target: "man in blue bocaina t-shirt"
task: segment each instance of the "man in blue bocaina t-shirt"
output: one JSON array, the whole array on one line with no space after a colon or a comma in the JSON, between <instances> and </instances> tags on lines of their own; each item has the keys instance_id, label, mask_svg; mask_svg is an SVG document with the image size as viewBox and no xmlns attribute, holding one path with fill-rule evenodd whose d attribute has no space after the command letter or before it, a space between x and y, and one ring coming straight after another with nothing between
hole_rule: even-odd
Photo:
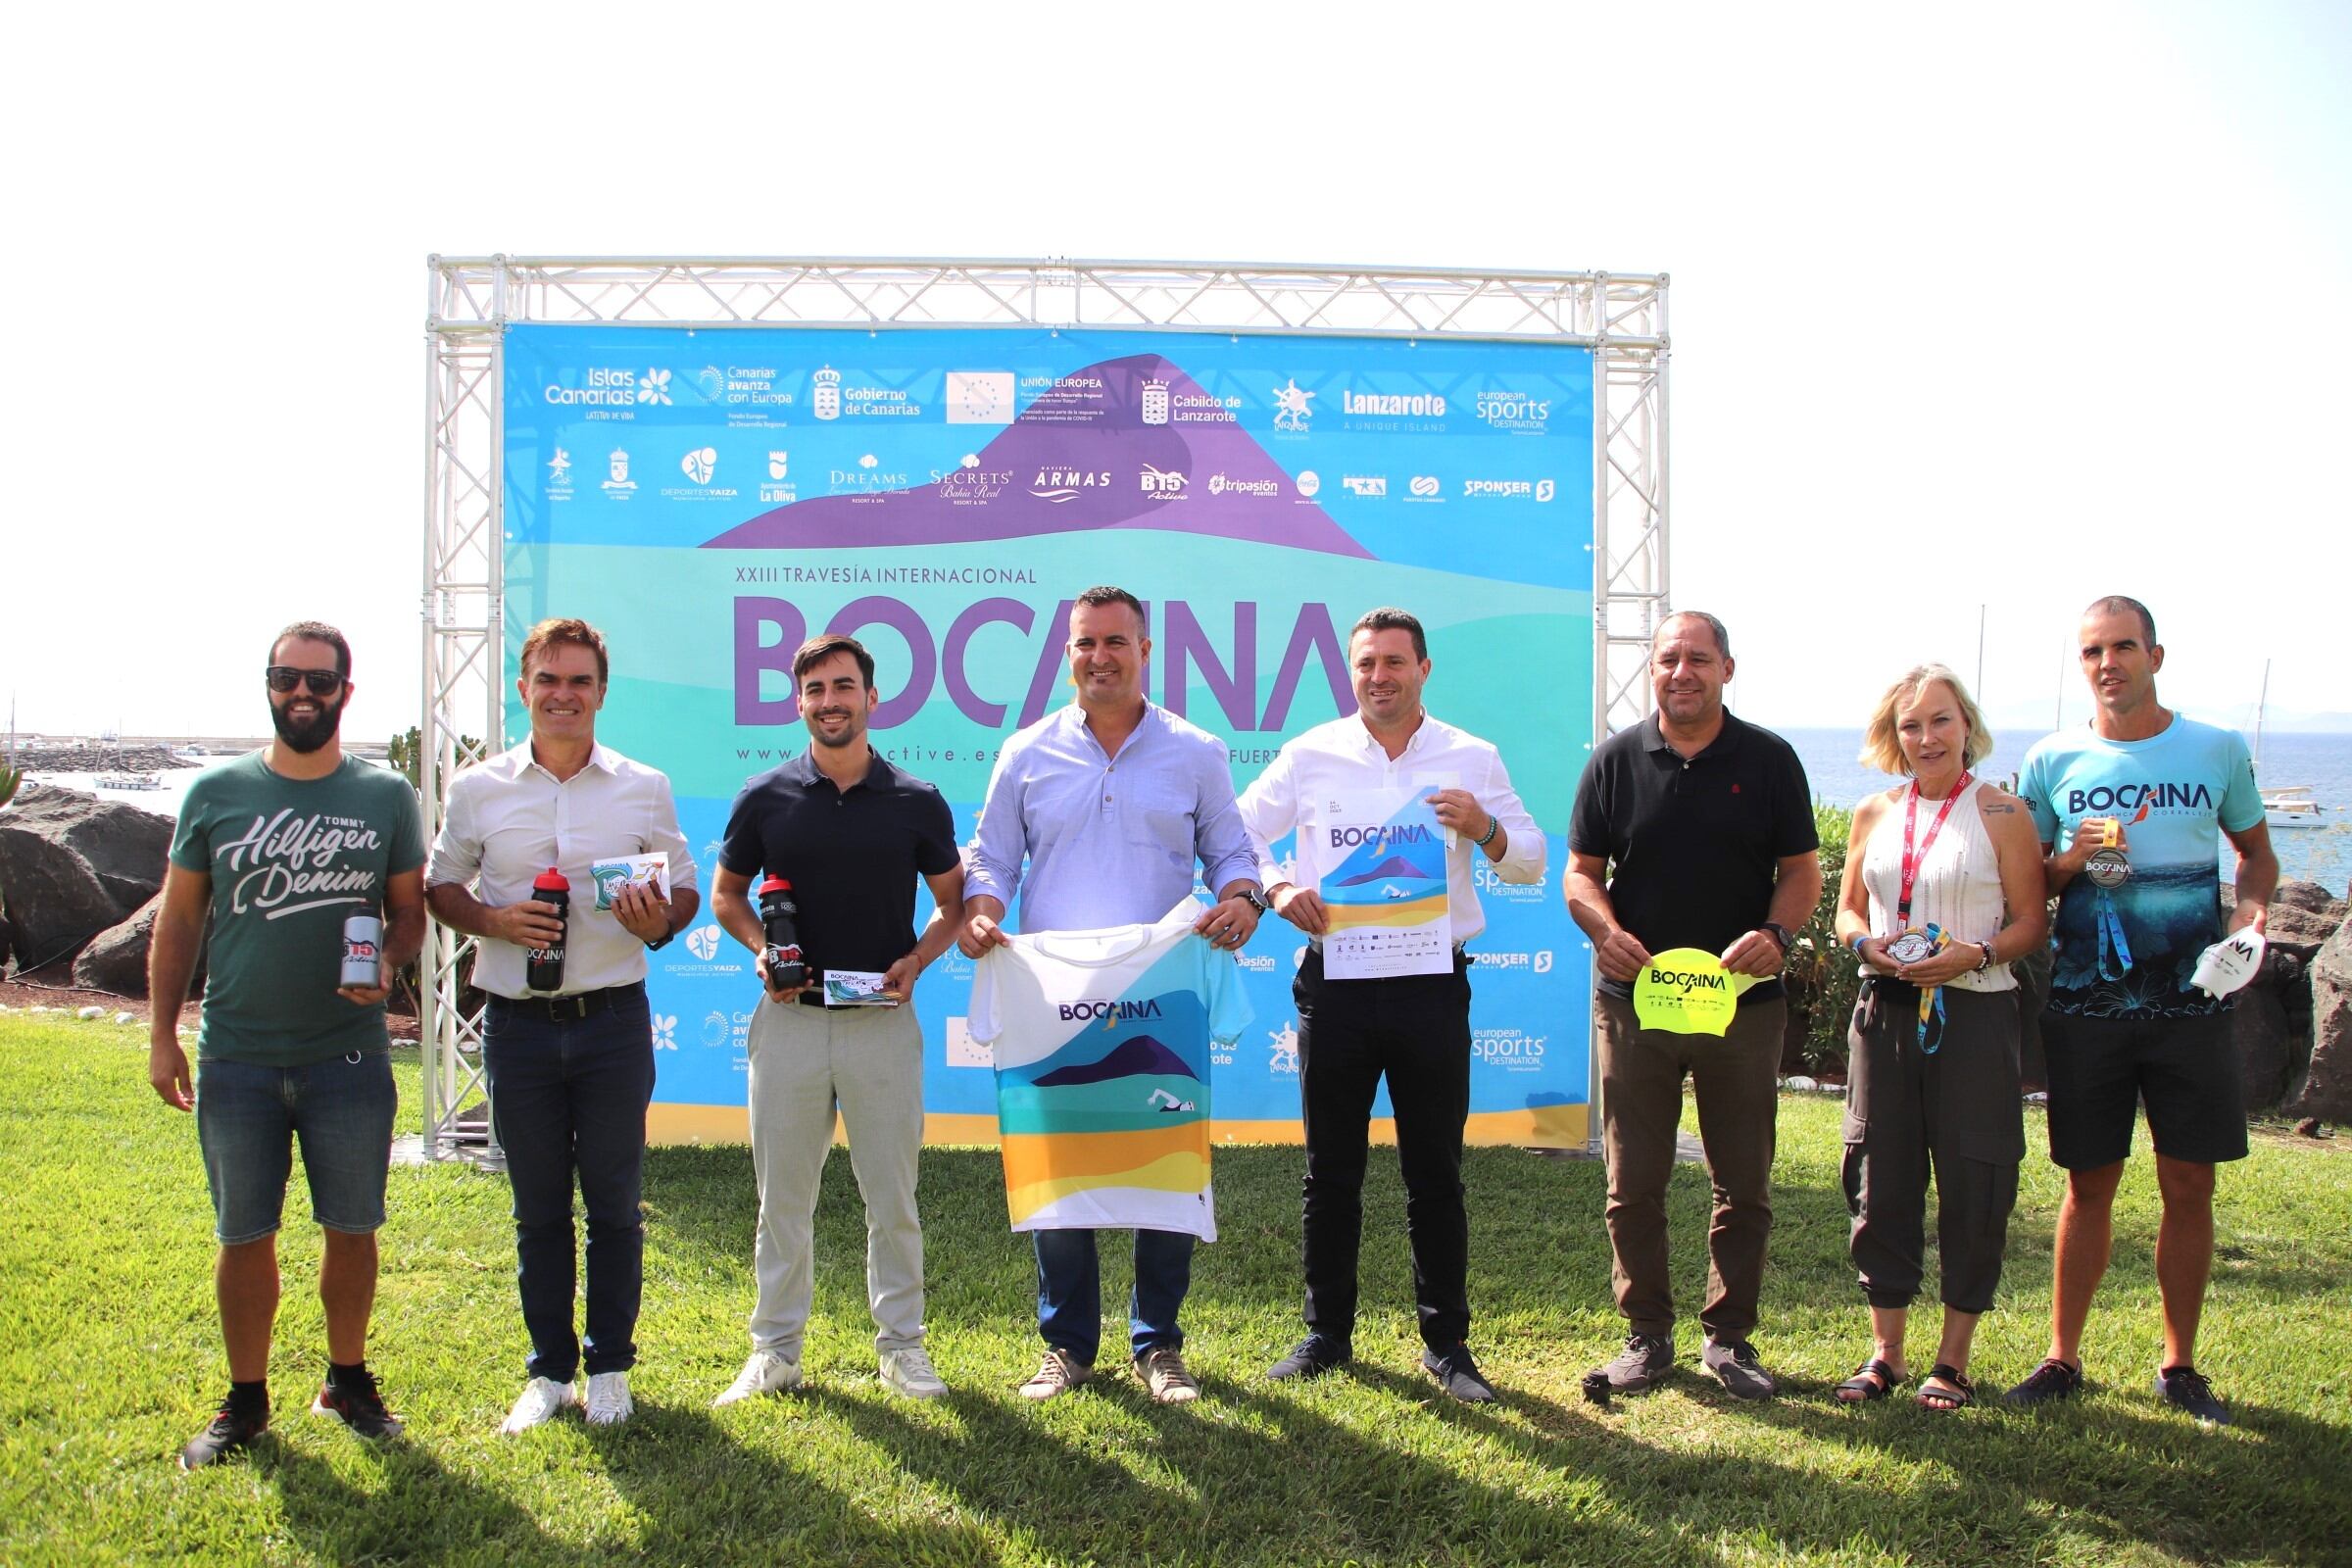
<instances>
[{"instance_id":1,"label":"man in blue bocaina t-shirt","mask_svg":"<svg viewBox=\"0 0 2352 1568\"><path fill-rule=\"evenodd\" d=\"M2165 1401L2204 1421L2227 1422L2227 1411L2193 1364L2194 1341L2212 1261L2215 1165L2248 1153L2240 1076L2223 1000L2190 986L2198 956L2225 936L2218 895L2220 829L2238 853L2231 930L2262 926L2279 872L2243 738L2180 716L2158 704L2154 680L2165 660L2146 607L2121 596L2094 601L2082 619L2079 656L2095 703L2089 728L2046 737L2027 755L2017 790L2033 812L2044 852L2047 890L2059 900L2051 995L2041 1024L2048 1059L2050 1154L2069 1173L2055 1237L2052 1339L2047 1357L2007 1398L2025 1406L2067 1396L2082 1385L2079 1343L2111 1249L2111 1211L2140 1102L2145 1102L2163 1205L2156 1256L2166 1343L2156 1384Z\"/></svg>"}]
</instances>

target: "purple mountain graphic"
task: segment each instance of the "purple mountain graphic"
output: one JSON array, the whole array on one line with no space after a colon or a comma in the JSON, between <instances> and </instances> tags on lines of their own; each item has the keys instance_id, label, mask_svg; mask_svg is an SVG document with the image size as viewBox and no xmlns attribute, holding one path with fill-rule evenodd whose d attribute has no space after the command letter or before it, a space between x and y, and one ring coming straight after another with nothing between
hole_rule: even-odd
<instances>
[{"instance_id":1,"label":"purple mountain graphic","mask_svg":"<svg viewBox=\"0 0 2352 1568\"><path fill-rule=\"evenodd\" d=\"M1050 1072L1034 1080L1037 1087L1055 1087L1097 1083L1122 1077L1159 1075L1199 1078L1175 1053L1149 1034L1130 1037L1094 1063L1075 1063Z\"/></svg>"},{"instance_id":2,"label":"purple mountain graphic","mask_svg":"<svg viewBox=\"0 0 2352 1568\"><path fill-rule=\"evenodd\" d=\"M1182 420L1181 414L1216 408L1191 376L1161 356L1146 354L1098 363L1062 380L1102 382L1099 391L1050 389L975 455L979 461L935 483L895 491L811 498L763 513L708 541L705 548L806 549L925 545L1115 529L1157 530L1276 545L1369 560L1373 558L1317 505L1300 497L1292 476L1238 422ZM1156 382L1150 405L1162 423L1145 423L1145 382Z\"/></svg>"},{"instance_id":3,"label":"purple mountain graphic","mask_svg":"<svg viewBox=\"0 0 2352 1568\"><path fill-rule=\"evenodd\" d=\"M1393 855L1361 873L1336 880L1335 886L1350 887L1385 879L1403 877L1428 879L1429 875L1404 857Z\"/></svg>"}]
</instances>

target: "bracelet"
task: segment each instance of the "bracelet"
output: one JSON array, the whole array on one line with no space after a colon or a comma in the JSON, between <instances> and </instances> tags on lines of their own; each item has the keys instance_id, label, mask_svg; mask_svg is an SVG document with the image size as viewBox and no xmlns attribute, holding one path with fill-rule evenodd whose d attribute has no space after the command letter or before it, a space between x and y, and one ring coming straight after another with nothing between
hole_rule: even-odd
<instances>
[{"instance_id":1,"label":"bracelet","mask_svg":"<svg viewBox=\"0 0 2352 1568\"><path fill-rule=\"evenodd\" d=\"M1857 959L1862 959L1864 956L1864 945L1868 939L1867 932L1854 936L1848 943L1849 948Z\"/></svg>"},{"instance_id":2,"label":"bracelet","mask_svg":"<svg viewBox=\"0 0 2352 1568\"><path fill-rule=\"evenodd\" d=\"M1490 825L1484 836L1473 841L1475 846L1483 849L1494 838L1499 828L1499 817L1494 813L1490 811Z\"/></svg>"},{"instance_id":3,"label":"bracelet","mask_svg":"<svg viewBox=\"0 0 2352 1568\"><path fill-rule=\"evenodd\" d=\"M1981 959L1972 972L1985 972L1993 965L1993 945L1990 941L1981 944Z\"/></svg>"}]
</instances>

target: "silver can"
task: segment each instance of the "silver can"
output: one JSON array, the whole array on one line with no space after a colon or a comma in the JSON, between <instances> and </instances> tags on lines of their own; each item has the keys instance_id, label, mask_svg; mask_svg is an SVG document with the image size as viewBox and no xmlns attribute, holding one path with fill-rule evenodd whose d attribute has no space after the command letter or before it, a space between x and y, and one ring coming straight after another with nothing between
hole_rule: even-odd
<instances>
[{"instance_id":1,"label":"silver can","mask_svg":"<svg viewBox=\"0 0 2352 1568\"><path fill-rule=\"evenodd\" d=\"M380 983L380 955L381 923L377 916L370 914L353 914L344 922L342 953L339 986L372 989Z\"/></svg>"}]
</instances>

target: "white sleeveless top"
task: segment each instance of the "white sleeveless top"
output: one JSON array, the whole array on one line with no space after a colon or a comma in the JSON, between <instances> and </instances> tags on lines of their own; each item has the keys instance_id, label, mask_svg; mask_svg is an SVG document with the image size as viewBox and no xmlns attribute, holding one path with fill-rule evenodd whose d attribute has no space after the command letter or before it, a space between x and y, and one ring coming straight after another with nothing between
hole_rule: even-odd
<instances>
[{"instance_id":1,"label":"white sleeveless top","mask_svg":"<svg viewBox=\"0 0 2352 1568\"><path fill-rule=\"evenodd\" d=\"M1954 804L1916 872L1909 925L1921 929L1936 923L1959 942L1990 943L2003 926L2004 901L1995 852L1982 819L1979 794L1987 784L1974 779ZM1863 884L1867 893L1872 936L1896 935L1905 821L1909 798L1909 786L1882 812L1863 851ZM2018 985L2007 964L1997 962L1984 971L1962 974L1946 984L1975 991L2011 991ZM1924 840L1943 803L1919 799L1913 846Z\"/></svg>"}]
</instances>

